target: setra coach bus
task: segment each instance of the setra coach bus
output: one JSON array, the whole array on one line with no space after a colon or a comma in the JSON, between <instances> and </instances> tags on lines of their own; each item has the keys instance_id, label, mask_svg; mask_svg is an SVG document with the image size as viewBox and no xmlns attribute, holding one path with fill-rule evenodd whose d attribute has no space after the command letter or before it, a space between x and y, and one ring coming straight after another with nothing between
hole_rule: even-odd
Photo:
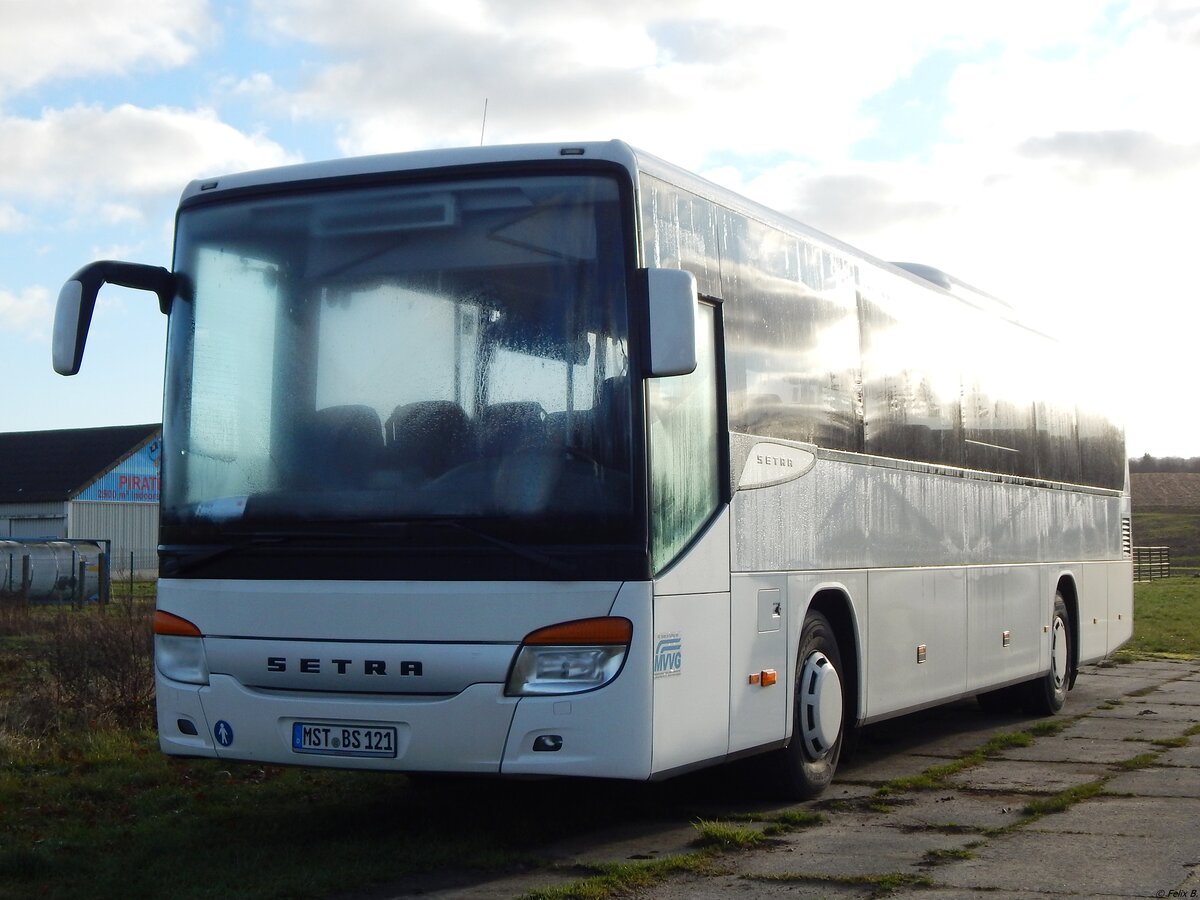
<instances>
[{"instance_id":1,"label":"setra coach bus","mask_svg":"<svg viewBox=\"0 0 1200 900\"><path fill-rule=\"evenodd\" d=\"M172 269L108 261L85 265L61 290L52 343L56 371L77 373L98 290L106 282L152 291L169 319L165 366L160 565L154 632L160 745L167 754L392 771L653 779L760 753L781 795L812 798L831 782L843 743L857 726L975 694L985 706L1052 714L1062 706L1080 664L1100 659L1131 637L1130 505L1122 430L1109 410L1074 393L1079 365L1000 302L930 267L887 264L651 156L618 142L436 150L307 164L193 182L180 199Z\"/></svg>"}]
</instances>

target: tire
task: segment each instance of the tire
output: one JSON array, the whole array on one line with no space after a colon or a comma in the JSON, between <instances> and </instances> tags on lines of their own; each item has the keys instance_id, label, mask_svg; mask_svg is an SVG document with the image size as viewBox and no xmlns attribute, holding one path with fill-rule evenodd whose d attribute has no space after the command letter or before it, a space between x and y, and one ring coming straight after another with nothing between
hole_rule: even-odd
<instances>
[{"instance_id":1,"label":"tire","mask_svg":"<svg viewBox=\"0 0 1200 900\"><path fill-rule=\"evenodd\" d=\"M1074 674L1074 658L1071 619L1061 592L1057 592L1055 599L1054 612L1051 628L1051 670L1044 676L1025 684L1026 696L1024 705L1026 712L1034 715L1047 716L1055 715L1063 708Z\"/></svg>"},{"instance_id":2,"label":"tire","mask_svg":"<svg viewBox=\"0 0 1200 900\"><path fill-rule=\"evenodd\" d=\"M786 798L802 800L816 798L829 786L837 767L846 731L845 677L838 644L832 627L822 612L810 611L806 617L798 645L792 734L787 746L777 753L777 784Z\"/></svg>"}]
</instances>

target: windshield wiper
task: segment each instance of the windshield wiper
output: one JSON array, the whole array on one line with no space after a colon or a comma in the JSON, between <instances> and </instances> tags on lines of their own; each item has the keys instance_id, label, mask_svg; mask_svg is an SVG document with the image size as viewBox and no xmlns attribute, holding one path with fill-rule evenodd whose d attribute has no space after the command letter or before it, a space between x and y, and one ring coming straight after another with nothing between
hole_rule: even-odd
<instances>
[{"instance_id":1,"label":"windshield wiper","mask_svg":"<svg viewBox=\"0 0 1200 900\"><path fill-rule=\"evenodd\" d=\"M160 544L158 548L160 555L165 554L170 558L163 563L163 575L169 577L185 573L226 555L252 547L277 546L286 543L287 537L280 535L253 535L217 544Z\"/></svg>"},{"instance_id":2,"label":"windshield wiper","mask_svg":"<svg viewBox=\"0 0 1200 900\"><path fill-rule=\"evenodd\" d=\"M226 539L219 543L159 544L159 553L168 555L173 558L164 566L167 576L181 574L233 553L250 549L277 548L295 544L311 545L325 539L343 540L361 538L362 535L335 533L324 531L273 531L258 532L221 532L220 536Z\"/></svg>"},{"instance_id":3,"label":"windshield wiper","mask_svg":"<svg viewBox=\"0 0 1200 900\"><path fill-rule=\"evenodd\" d=\"M224 536L235 538L218 544L182 544L160 545L159 551L175 558L164 567L167 576L182 574L224 556L249 549L282 547L291 544L318 544L326 539L341 542L372 538L379 539L386 536L379 533L325 530L315 528L293 531L276 531L252 533L224 532ZM574 573L569 565L545 553L517 544L456 519L441 517L423 517L399 520L370 519L322 520L322 524L345 526L358 525L380 530L411 529L431 525L453 529L566 577Z\"/></svg>"},{"instance_id":4,"label":"windshield wiper","mask_svg":"<svg viewBox=\"0 0 1200 900\"><path fill-rule=\"evenodd\" d=\"M571 568L561 561L539 551L503 539L457 519L433 517L419 520L423 524L436 524L456 529L503 549L517 556L541 565L550 570L563 575L571 574Z\"/></svg>"},{"instance_id":5,"label":"windshield wiper","mask_svg":"<svg viewBox=\"0 0 1200 900\"><path fill-rule=\"evenodd\" d=\"M340 520L338 524L356 524L389 530L394 528L411 529L431 525L449 528L474 537L483 542L500 548L513 555L535 563L549 570L565 576L573 574L571 566L547 554L499 537L460 519L438 516L421 516L394 520L384 519L358 519Z\"/></svg>"}]
</instances>

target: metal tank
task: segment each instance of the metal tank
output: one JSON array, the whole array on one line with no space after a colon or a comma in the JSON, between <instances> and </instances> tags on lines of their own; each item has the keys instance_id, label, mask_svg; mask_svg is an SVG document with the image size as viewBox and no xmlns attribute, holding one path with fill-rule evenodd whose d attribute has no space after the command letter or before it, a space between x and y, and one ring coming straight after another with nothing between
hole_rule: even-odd
<instances>
[{"instance_id":1,"label":"metal tank","mask_svg":"<svg viewBox=\"0 0 1200 900\"><path fill-rule=\"evenodd\" d=\"M107 542L94 540L62 540L40 541L0 540L0 596L20 599L30 602L85 602L107 599L108 573Z\"/></svg>"}]
</instances>

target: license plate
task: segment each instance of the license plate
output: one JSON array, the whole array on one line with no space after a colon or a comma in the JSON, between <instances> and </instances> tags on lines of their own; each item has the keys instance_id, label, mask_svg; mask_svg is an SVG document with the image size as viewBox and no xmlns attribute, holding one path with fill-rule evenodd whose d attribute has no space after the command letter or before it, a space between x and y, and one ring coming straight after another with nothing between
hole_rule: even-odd
<instances>
[{"instance_id":1,"label":"license plate","mask_svg":"<svg viewBox=\"0 0 1200 900\"><path fill-rule=\"evenodd\" d=\"M397 757L397 735L395 726L373 726L357 724L295 722L292 731L292 748L293 752L339 756L393 758Z\"/></svg>"}]
</instances>

